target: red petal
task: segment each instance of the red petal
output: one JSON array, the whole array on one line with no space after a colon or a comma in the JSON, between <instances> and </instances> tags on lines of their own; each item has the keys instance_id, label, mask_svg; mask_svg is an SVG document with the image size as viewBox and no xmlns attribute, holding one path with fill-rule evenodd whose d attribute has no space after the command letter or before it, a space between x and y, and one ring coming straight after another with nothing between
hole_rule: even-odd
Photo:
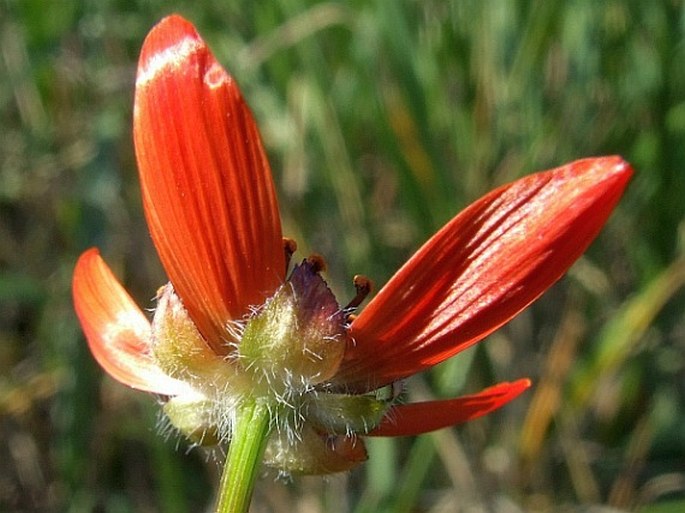
<instances>
[{"instance_id":1,"label":"red petal","mask_svg":"<svg viewBox=\"0 0 685 513\"><path fill-rule=\"evenodd\" d=\"M379 426L369 433L368 436L411 436L429 432L463 423L483 416L499 408L517 397L531 385L529 379L523 379L512 383L502 383L486 389L476 394L449 400L422 402L396 406L388 413Z\"/></svg>"},{"instance_id":2,"label":"red petal","mask_svg":"<svg viewBox=\"0 0 685 513\"><path fill-rule=\"evenodd\" d=\"M617 156L581 160L550 171L534 174L492 191L459 214L425 244L397 273L352 323L350 333L355 342L348 350L337 379L351 388L365 390L406 377L441 362L480 340L509 320L536 299L562 275L582 253L598 233L618 201L632 173L631 167Z\"/></svg>"},{"instance_id":3,"label":"red petal","mask_svg":"<svg viewBox=\"0 0 685 513\"><path fill-rule=\"evenodd\" d=\"M164 266L176 291L198 328L215 350L224 351L223 344L229 337L225 327L229 320L242 318L252 305L261 305L284 280L285 267L278 207L268 162L253 118L235 82L218 63L192 25L178 16L169 16L154 27L144 42L139 63L134 110L134 136L145 210L152 237Z\"/></svg>"},{"instance_id":4,"label":"red petal","mask_svg":"<svg viewBox=\"0 0 685 513\"><path fill-rule=\"evenodd\" d=\"M115 379L128 386L145 391L166 395L175 395L190 390L186 384L168 377L157 366L150 355L150 323L114 276L94 247L82 254L75 267L72 286L75 309L93 355L106 372Z\"/></svg>"}]
</instances>

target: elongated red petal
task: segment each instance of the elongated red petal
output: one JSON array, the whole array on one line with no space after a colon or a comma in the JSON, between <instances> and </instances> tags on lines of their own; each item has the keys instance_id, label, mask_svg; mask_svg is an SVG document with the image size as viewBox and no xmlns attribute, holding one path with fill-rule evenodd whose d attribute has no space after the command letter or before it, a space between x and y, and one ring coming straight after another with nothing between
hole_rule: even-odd
<instances>
[{"instance_id":1,"label":"elongated red petal","mask_svg":"<svg viewBox=\"0 0 685 513\"><path fill-rule=\"evenodd\" d=\"M151 330L150 323L118 281L94 247L81 255L74 270L72 289L75 308L93 356L108 374L125 385L145 391L166 395L176 395L190 390L185 383L170 378L159 369L150 355L150 342Z\"/></svg>"},{"instance_id":2,"label":"elongated red petal","mask_svg":"<svg viewBox=\"0 0 685 513\"><path fill-rule=\"evenodd\" d=\"M432 401L399 405L393 408L383 420L380 425L370 432L367 436L413 436L460 424L483 416L499 408L517 397L531 385L529 379L523 379L512 383L502 383L486 389L476 394L448 400Z\"/></svg>"},{"instance_id":3,"label":"elongated red petal","mask_svg":"<svg viewBox=\"0 0 685 513\"><path fill-rule=\"evenodd\" d=\"M252 305L260 305L284 281L285 267L278 207L268 163L255 122L235 82L218 63L192 25L179 16L169 16L154 27L144 42L139 62L134 109L134 138L140 174L144 206L152 238L171 281L199 330L217 352L226 351L222 344L230 338L225 327L230 320L242 318Z\"/></svg>"},{"instance_id":4,"label":"elongated red petal","mask_svg":"<svg viewBox=\"0 0 685 513\"><path fill-rule=\"evenodd\" d=\"M492 191L459 214L434 236L407 262L352 323L350 333L355 342L348 350L336 380L354 389L365 390L406 377L438 363L477 342L509 320L533 301L562 276L596 236L618 201L632 173L630 166L617 156L581 160L550 171L534 174Z\"/></svg>"}]
</instances>

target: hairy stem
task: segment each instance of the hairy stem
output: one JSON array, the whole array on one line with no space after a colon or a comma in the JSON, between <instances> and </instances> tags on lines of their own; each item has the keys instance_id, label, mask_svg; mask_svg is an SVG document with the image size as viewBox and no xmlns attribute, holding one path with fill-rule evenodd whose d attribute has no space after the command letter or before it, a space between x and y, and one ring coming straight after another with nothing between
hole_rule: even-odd
<instances>
[{"instance_id":1,"label":"hairy stem","mask_svg":"<svg viewBox=\"0 0 685 513\"><path fill-rule=\"evenodd\" d=\"M255 482L270 430L270 417L267 405L252 401L245 404L239 409L236 421L235 430L231 441L222 476L216 508L216 513L244 513L248 511Z\"/></svg>"}]
</instances>

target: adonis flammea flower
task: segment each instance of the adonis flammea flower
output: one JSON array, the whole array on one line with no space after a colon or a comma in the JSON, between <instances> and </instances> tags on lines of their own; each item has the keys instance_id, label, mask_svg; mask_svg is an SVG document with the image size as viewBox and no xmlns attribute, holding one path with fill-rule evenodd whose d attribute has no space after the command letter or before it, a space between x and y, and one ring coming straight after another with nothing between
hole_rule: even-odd
<instances>
[{"instance_id":1,"label":"adonis flammea flower","mask_svg":"<svg viewBox=\"0 0 685 513\"><path fill-rule=\"evenodd\" d=\"M151 235L170 282L158 291L156 310L151 322L118 282L95 248L84 252L76 266L73 282L75 308L95 358L110 376L130 387L165 396L165 412L174 425L199 444L233 441L245 404L264 408L264 462L285 472L326 473L348 470L366 458L362 437L414 435L465 422L488 413L515 398L530 385L527 379L496 385L474 395L425 403L397 404L395 383L442 362L483 339L535 300L565 272L595 238L618 201L633 171L620 157L590 158L532 175L496 189L470 205L423 245L355 317L352 313L368 293L369 281L356 278L357 296L347 307L340 305L322 278L323 260L313 255L289 269L295 243L282 237L278 206L269 166L255 122L233 78L220 66L192 25L178 16L169 16L152 29L143 46L137 75L134 116L134 136L145 212Z\"/></svg>"}]
</instances>

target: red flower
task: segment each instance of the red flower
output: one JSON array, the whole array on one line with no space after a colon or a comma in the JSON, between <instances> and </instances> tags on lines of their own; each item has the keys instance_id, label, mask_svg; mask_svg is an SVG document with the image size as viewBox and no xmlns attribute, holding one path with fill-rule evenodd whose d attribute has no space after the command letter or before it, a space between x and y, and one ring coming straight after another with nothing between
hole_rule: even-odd
<instances>
[{"instance_id":1,"label":"red flower","mask_svg":"<svg viewBox=\"0 0 685 513\"><path fill-rule=\"evenodd\" d=\"M135 94L134 133L144 207L152 238L171 283L159 291L157 311L151 324L93 248L85 252L77 262L73 282L74 304L94 357L112 377L134 388L169 397L165 410L173 424L189 436L207 443L231 438L232 412L245 397L259 397L273 408L274 431L265 457L270 464L289 471L328 472L347 469L365 458L363 445L356 435L385 436L413 435L461 423L491 412L519 395L530 384L527 379L496 385L475 395L418 404L396 404L392 384L439 363L479 341L520 312L560 278L597 235L619 199L633 171L619 156L585 159L502 186L472 204L432 237L389 281L356 318L340 307L321 277L321 263L316 257L304 261L287 276L290 244L284 249L274 185L258 130L233 78L219 65L191 24L176 15L161 21L146 38L140 58Z\"/></svg>"}]
</instances>

